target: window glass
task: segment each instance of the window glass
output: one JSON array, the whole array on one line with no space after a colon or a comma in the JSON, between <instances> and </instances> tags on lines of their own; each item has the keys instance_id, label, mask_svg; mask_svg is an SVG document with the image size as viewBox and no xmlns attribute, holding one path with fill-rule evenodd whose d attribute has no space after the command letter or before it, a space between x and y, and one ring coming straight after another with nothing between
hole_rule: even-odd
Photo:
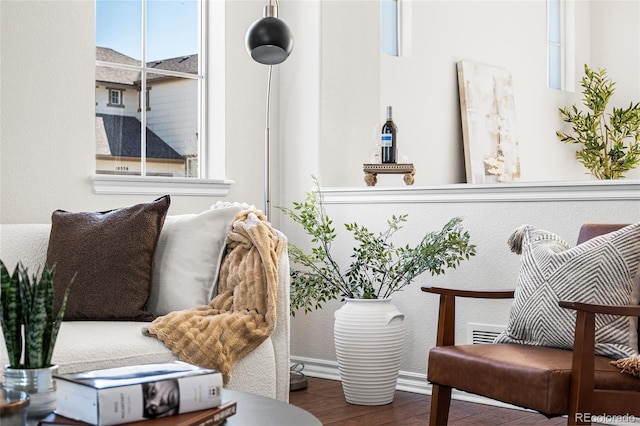
<instances>
[{"instance_id":1,"label":"window glass","mask_svg":"<svg viewBox=\"0 0 640 426\"><path fill-rule=\"evenodd\" d=\"M386 54L395 56L399 56L398 27L398 0L381 0L381 51Z\"/></svg>"},{"instance_id":2,"label":"window glass","mask_svg":"<svg viewBox=\"0 0 640 426\"><path fill-rule=\"evenodd\" d=\"M201 93L203 76L199 63L202 58L201 47L200 2L195 0L96 0L96 174L118 174L148 176L199 177L200 146L202 103L206 97Z\"/></svg>"},{"instance_id":3,"label":"window glass","mask_svg":"<svg viewBox=\"0 0 640 426\"><path fill-rule=\"evenodd\" d=\"M549 87L560 90L563 89L564 76L566 71L564 65L565 46L563 34L564 28L563 4L564 0L547 0L547 52L548 56L547 60L548 72L547 78Z\"/></svg>"}]
</instances>

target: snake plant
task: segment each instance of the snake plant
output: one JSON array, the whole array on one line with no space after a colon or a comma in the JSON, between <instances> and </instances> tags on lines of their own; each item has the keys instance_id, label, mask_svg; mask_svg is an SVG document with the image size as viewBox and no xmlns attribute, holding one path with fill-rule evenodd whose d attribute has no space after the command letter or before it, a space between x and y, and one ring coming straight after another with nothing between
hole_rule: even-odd
<instances>
[{"instance_id":1,"label":"snake plant","mask_svg":"<svg viewBox=\"0 0 640 426\"><path fill-rule=\"evenodd\" d=\"M4 263L0 260L0 321L9 358L9 367L31 369L49 367L59 328L63 318L70 287L73 280L67 285L61 307L58 312L54 315L54 291L53 282L55 271L55 265L51 268L45 267L41 275L30 275L25 267L19 262L11 275Z\"/></svg>"}]
</instances>

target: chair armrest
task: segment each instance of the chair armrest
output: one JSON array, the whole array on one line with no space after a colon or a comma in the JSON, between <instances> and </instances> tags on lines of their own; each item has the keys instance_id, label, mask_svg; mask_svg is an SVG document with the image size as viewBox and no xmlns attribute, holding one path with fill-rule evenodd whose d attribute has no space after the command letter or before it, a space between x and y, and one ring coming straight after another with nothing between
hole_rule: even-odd
<instances>
[{"instance_id":1,"label":"chair armrest","mask_svg":"<svg viewBox=\"0 0 640 426\"><path fill-rule=\"evenodd\" d=\"M455 307L456 297L495 299L514 298L514 290L501 290L479 291L471 290L451 289L436 287L429 287L425 286L420 289L428 293L440 294L438 318L438 326L437 331L436 346L450 346L455 344Z\"/></svg>"},{"instance_id":2,"label":"chair armrest","mask_svg":"<svg viewBox=\"0 0 640 426\"><path fill-rule=\"evenodd\" d=\"M578 302L564 301L560 301L558 305L564 308L593 313L596 314L605 314L623 316L640 316L640 305L601 305Z\"/></svg>"},{"instance_id":3,"label":"chair armrest","mask_svg":"<svg viewBox=\"0 0 640 426\"><path fill-rule=\"evenodd\" d=\"M472 290L454 289L435 287L424 286L420 289L425 292L456 297L475 298L500 299L513 298L515 291L513 290Z\"/></svg>"},{"instance_id":4,"label":"chair armrest","mask_svg":"<svg viewBox=\"0 0 640 426\"><path fill-rule=\"evenodd\" d=\"M570 407L568 413L577 413L590 412L592 403L595 399L606 397L608 401L612 398L622 399L624 404L637 404L637 394L633 392L628 394L624 393L612 395L607 395L605 391L594 389L595 361L595 314L603 314L625 316L640 316L640 306L634 305L603 305L566 301L559 301L559 307L576 310L576 320L571 379Z\"/></svg>"}]
</instances>

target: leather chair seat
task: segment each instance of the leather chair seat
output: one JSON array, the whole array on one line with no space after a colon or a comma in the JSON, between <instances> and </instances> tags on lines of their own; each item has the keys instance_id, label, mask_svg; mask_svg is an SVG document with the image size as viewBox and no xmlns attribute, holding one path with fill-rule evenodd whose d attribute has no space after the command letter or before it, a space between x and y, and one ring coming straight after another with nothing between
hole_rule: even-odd
<instances>
[{"instance_id":1,"label":"leather chair seat","mask_svg":"<svg viewBox=\"0 0 640 426\"><path fill-rule=\"evenodd\" d=\"M478 394L518 406L536 410L550 416L567 414L569 409L570 382L573 351L555 348L510 344L476 344L472 345L442 346L435 347L429 352L428 378L430 382ZM595 356L595 387L603 389L630 390L640 391L640 380L622 372L617 368L609 364L610 358Z\"/></svg>"}]
</instances>

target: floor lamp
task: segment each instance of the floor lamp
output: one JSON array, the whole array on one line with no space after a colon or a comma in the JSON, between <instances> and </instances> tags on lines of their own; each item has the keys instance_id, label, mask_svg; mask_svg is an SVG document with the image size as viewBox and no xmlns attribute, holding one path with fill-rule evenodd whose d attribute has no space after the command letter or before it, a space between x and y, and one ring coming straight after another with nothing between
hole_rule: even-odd
<instances>
[{"instance_id":1,"label":"floor lamp","mask_svg":"<svg viewBox=\"0 0 640 426\"><path fill-rule=\"evenodd\" d=\"M253 60L262 64L268 65L267 97L266 104L265 147L265 178L264 201L264 214L270 219L271 215L270 208L270 127L269 129L272 66L284 62L290 54L293 48L293 38L290 30L286 24L277 17L278 7L277 0L269 0L264 10L264 17L254 22L249 28L246 35L246 47Z\"/></svg>"}]
</instances>

